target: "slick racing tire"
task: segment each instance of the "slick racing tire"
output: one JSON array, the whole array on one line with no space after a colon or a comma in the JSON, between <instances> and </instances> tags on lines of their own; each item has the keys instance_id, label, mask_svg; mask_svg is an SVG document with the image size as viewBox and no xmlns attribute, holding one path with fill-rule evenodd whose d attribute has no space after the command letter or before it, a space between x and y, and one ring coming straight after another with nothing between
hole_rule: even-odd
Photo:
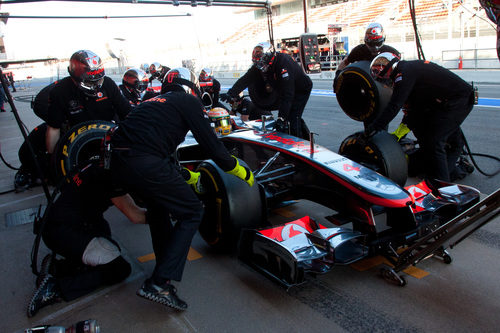
<instances>
[{"instance_id":1,"label":"slick racing tire","mask_svg":"<svg viewBox=\"0 0 500 333\"><path fill-rule=\"evenodd\" d=\"M249 95L252 102L259 108L266 111L271 111L279 109L279 93L276 88L269 92L266 88L266 83L263 78L259 74L257 81L252 83L248 88Z\"/></svg>"},{"instance_id":2,"label":"slick racing tire","mask_svg":"<svg viewBox=\"0 0 500 333\"><path fill-rule=\"evenodd\" d=\"M203 161L196 170L201 173L201 182L204 193L199 196L204 205L204 213L202 221L199 228L199 232L204 240L215 249L227 252L236 250L240 236L240 231L244 228L256 228L263 225L265 218L264 202L261 195L260 186L256 183L251 187L243 180L235 176L226 173L221 169L211 160ZM243 160L239 160L240 165L246 166Z\"/></svg>"},{"instance_id":3,"label":"slick racing tire","mask_svg":"<svg viewBox=\"0 0 500 333\"><path fill-rule=\"evenodd\" d=\"M382 131L367 140L363 132L357 132L347 137L341 144L339 151L340 154L377 172L385 176L401 186L404 186L408 177L408 168L406 156L394 136L384 131Z\"/></svg>"},{"instance_id":4,"label":"slick racing tire","mask_svg":"<svg viewBox=\"0 0 500 333\"><path fill-rule=\"evenodd\" d=\"M98 120L83 122L73 127L59 140L54 153L55 173L56 181L69 175L85 162L97 160L101 158L101 150L102 142L107 131L116 125L110 122Z\"/></svg>"},{"instance_id":5,"label":"slick racing tire","mask_svg":"<svg viewBox=\"0 0 500 333\"><path fill-rule=\"evenodd\" d=\"M370 61L359 61L348 65L338 76L334 83L334 89L338 103L346 115L355 120L367 123L371 122L380 111L383 110L388 103L392 94L392 88L373 79L370 73Z\"/></svg>"}]
</instances>

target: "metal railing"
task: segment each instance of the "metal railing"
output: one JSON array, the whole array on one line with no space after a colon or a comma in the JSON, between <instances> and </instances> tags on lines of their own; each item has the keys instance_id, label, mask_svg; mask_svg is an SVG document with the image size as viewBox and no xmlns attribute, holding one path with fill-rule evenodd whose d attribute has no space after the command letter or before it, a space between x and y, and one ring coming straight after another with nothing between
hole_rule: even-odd
<instances>
[{"instance_id":1,"label":"metal railing","mask_svg":"<svg viewBox=\"0 0 500 333\"><path fill-rule=\"evenodd\" d=\"M443 50L441 53L441 60L444 66L448 68L480 69L500 69L500 62L497 56L497 52L496 48L482 48L480 49L473 49L451 50Z\"/></svg>"}]
</instances>

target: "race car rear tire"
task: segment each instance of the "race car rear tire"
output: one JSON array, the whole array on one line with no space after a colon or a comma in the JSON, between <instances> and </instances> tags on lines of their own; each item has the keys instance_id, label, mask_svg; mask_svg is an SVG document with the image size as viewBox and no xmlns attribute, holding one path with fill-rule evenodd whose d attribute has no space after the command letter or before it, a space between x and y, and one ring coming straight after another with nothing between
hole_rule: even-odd
<instances>
[{"instance_id":1,"label":"race car rear tire","mask_svg":"<svg viewBox=\"0 0 500 333\"><path fill-rule=\"evenodd\" d=\"M243 180L232 175L227 174L221 169L211 160L203 161L196 170L201 173L201 182L204 192L200 197L204 205L204 214L199 229L201 236L209 245L218 250L227 251L234 251L238 244L241 230L245 228L256 228L263 225L265 220L265 206L259 185L256 183L251 187ZM246 166L245 161L239 160L240 165Z\"/></svg>"},{"instance_id":2,"label":"race car rear tire","mask_svg":"<svg viewBox=\"0 0 500 333\"><path fill-rule=\"evenodd\" d=\"M383 110L388 103L392 94L392 88L373 79L370 73L370 61L359 61L348 65L338 76L334 82L334 89L338 103L346 115L355 120L370 123L381 110Z\"/></svg>"},{"instance_id":3,"label":"race car rear tire","mask_svg":"<svg viewBox=\"0 0 500 333\"><path fill-rule=\"evenodd\" d=\"M97 160L101 158L101 149L102 141L107 131L117 125L107 121L96 120L83 122L73 127L62 136L59 140L53 155L53 159L56 181L71 174L77 168L87 162Z\"/></svg>"},{"instance_id":4,"label":"race car rear tire","mask_svg":"<svg viewBox=\"0 0 500 333\"><path fill-rule=\"evenodd\" d=\"M257 82L252 83L248 88L249 95L253 103L259 108L266 111L271 111L279 109L279 94L276 88L270 91L266 90L266 83L262 77L258 75Z\"/></svg>"},{"instance_id":5,"label":"race car rear tire","mask_svg":"<svg viewBox=\"0 0 500 333\"><path fill-rule=\"evenodd\" d=\"M389 178L401 186L404 186L408 177L408 166L406 157L403 151L393 135L384 131L376 134L368 140L364 136L363 132L357 132L344 139L339 149L340 154L377 172Z\"/></svg>"}]
</instances>

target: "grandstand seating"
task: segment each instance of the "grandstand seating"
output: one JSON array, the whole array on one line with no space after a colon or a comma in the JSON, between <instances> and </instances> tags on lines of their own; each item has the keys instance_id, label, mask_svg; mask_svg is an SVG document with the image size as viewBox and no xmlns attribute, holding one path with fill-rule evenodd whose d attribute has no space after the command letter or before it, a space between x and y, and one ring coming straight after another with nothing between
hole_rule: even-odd
<instances>
[{"instance_id":1,"label":"grandstand seating","mask_svg":"<svg viewBox=\"0 0 500 333\"><path fill-rule=\"evenodd\" d=\"M383 0L373 0L369 1L357 0L349 1L310 9L308 13L308 20L312 23L325 22L325 24L331 23L342 24L349 27L364 27L370 22L390 20L399 24L411 23L411 17L409 11L407 0L395 0L391 1ZM432 19L441 19L448 16L448 10L445 3L441 0L416 0L415 5L416 16L419 20ZM261 32L267 30L267 19L260 19L246 25L225 39L222 43L229 44L244 40L252 40ZM288 26L294 24L299 24L303 22L303 12L296 12L282 15L273 18L273 25L275 29ZM453 3L453 10L456 10L460 3L457 1ZM275 36L278 37L291 37L289 36Z\"/></svg>"}]
</instances>

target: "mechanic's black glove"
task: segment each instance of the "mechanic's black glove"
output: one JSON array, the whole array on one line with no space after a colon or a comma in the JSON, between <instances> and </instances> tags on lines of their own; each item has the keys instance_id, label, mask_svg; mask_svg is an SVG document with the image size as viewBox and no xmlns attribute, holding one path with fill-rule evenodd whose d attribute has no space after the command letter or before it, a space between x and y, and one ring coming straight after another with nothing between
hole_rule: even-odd
<instances>
[{"instance_id":1,"label":"mechanic's black glove","mask_svg":"<svg viewBox=\"0 0 500 333\"><path fill-rule=\"evenodd\" d=\"M225 93L223 93L219 95L219 99L223 102L227 102L229 103L232 99L232 98L229 94Z\"/></svg>"},{"instance_id":2,"label":"mechanic's black glove","mask_svg":"<svg viewBox=\"0 0 500 333\"><path fill-rule=\"evenodd\" d=\"M279 132L288 133L289 133L289 126L288 122L283 119L282 117L278 117L276 121L275 122L274 129Z\"/></svg>"}]
</instances>

